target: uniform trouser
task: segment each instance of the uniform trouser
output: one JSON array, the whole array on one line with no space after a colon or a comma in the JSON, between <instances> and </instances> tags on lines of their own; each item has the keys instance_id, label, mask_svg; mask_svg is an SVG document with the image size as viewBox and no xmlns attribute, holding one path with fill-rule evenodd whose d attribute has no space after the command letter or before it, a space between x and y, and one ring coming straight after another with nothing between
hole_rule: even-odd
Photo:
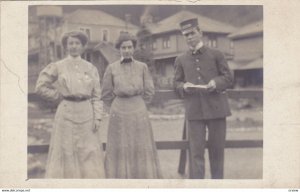
<instances>
[{"instance_id":1,"label":"uniform trouser","mask_svg":"<svg viewBox=\"0 0 300 192\"><path fill-rule=\"evenodd\" d=\"M204 158L206 138L206 126L208 129L208 146L209 158L211 174L212 179L223 179L224 157L224 152L226 132L226 118L219 118L221 119L203 120L188 120L187 122L189 142L190 147L189 154L189 169L190 179L204 179L205 173L205 162Z\"/></svg>"}]
</instances>

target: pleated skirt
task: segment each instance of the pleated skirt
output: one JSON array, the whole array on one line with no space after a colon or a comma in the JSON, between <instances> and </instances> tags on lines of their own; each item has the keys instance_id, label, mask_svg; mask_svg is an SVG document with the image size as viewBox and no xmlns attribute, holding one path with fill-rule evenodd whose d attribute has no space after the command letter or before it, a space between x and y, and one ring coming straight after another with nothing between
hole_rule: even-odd
<instances>
[{"instance_id":1,"label":"pleated skirt","mask_svg":"<svg viewBox=\"0 0 300 192\"><path fill-rule=\"evenodd\" d=\"M124 98L117 97L113 102L111 107L108 128L108 135L106 152L105 163L106 174L107 178L116 178L139 179L160 179L162 176L158 156L156 146L154 141L152 129L146 106L141 96L132 96L134 97Z\"/></svg>"}]
</instances>

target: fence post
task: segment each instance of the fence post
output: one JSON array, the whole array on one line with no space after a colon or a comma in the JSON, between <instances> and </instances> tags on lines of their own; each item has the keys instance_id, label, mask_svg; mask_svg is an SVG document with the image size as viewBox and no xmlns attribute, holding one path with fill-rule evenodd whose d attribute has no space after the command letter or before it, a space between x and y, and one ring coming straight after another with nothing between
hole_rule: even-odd
<instances>
[{"instance_id":1,"label":"fence post","mask_svg":"<svg viewBox=\"0 0 300 192\"><path fill-rule=\"evenodd\" d=\"M187 155L187 151L186 149L182 149L180 152L180 156L178 169L178 173L183 174L181 175L185 174L186 163ZM186 120L184 120L183 129L183 133L182 140L186 140L187 138L187 133Z\"/></svg>"}]
</instances>

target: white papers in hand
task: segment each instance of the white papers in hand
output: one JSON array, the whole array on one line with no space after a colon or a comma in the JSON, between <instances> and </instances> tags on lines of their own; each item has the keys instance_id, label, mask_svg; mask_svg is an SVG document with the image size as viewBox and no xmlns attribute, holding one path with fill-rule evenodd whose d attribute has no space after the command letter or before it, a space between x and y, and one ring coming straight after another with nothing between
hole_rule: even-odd
<instances>
[{"instance_id":1,"label":"white papers in hand","mask_svg":"<svg viewBox=\"0 0 300 192\"><path fill-rule=\"evenodd\" d=\"M190 84L192 85L188 85L187 88L191 88L204 89L208 89L208 85L198 85Z\"/></svg>"}]
</instances>

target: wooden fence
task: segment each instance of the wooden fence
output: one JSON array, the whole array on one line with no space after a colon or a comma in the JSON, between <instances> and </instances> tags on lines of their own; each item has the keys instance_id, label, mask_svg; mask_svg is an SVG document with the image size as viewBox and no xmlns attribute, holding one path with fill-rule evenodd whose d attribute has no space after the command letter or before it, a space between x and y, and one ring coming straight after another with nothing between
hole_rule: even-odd
<instances>
[{"instance_id":1,"label":"wooden fence","mask_svg":"<svg viewBox=\"0 0 300 192\"><path fill-rule=\"evenodd\" d=\"M178 141L156 141L157 149L162 150L181 150L178 171L180 174L184 174L185 170L187 155L187 151L189 148L189 144L186 138L186 133L185 122L183 131L182 140ZM250 99L254 99L263 100L263 90L227 90L228 97L234 99L243 99L245 98ZM227 140L225 146L227 148L263 148L263 140ZM155 92L156 93L153 99L154 102L162 101L166 101L172 99L178 99L178 98L174 91L170 90L160 90ZM50 145L28 145L28 153L47 153ZM103 148L105 149L106 144L103 142Z\"/></svg>"}]
</instances>

